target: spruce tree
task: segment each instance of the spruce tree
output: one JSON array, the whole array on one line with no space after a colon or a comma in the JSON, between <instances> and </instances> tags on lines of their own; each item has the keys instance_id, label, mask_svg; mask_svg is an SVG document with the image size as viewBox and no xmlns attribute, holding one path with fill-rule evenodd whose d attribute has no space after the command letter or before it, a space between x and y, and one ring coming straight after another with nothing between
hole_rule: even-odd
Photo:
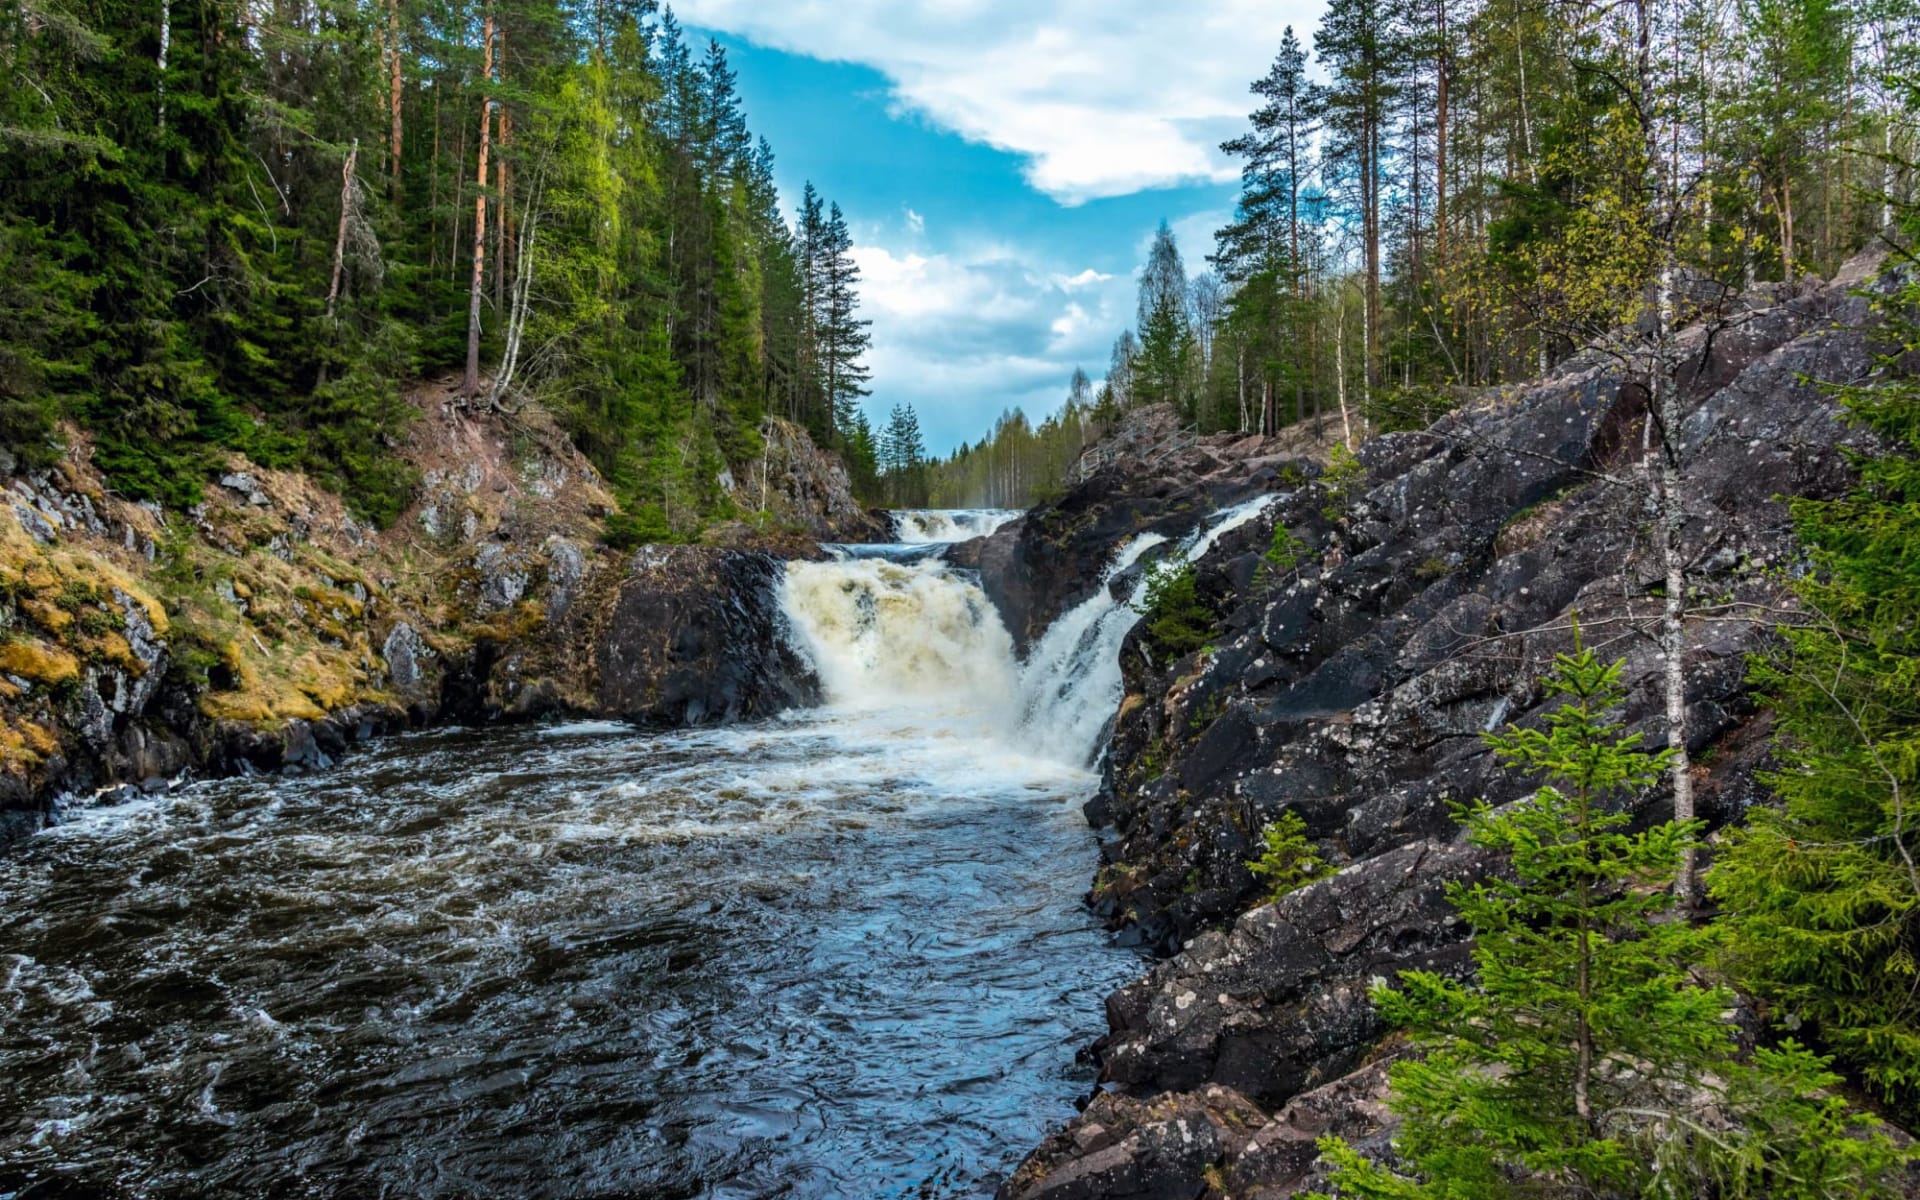
<instances>
[{"instance_id":1,"label":"spruce tree","mask_svg":"<svg viewBox=\"0 0 1920 1200\"><path fill-rule=\"evenodd\" d=\"M1172 232L1163 219L1155 235L1140 283L1138 304L1139 352L1133 364L1133 387L1138 403L1171 403L1181 410L1183 417L1192 417L1189 375L1194 349L1186 272Z\"/></svg>"},{"instance_id":2,"label":"spruce tree","mask_svg":"<svg viewBox=\"0 0 1920 1200\"><path fill-rule=\"evenodd\" d=\"M844 439L853 427L861 399L866 396L869 373L861 359L871 343L870 321L857 317L859 270L851 255L852 239L839 204L831 203L815 249L820 270L816 320L818 353L826 403L837 438Z\"/></svg>"},{"instance_id":3,"label":"spruce tree","mask_svg":"<svg viewBox=\"0 0 1920 1200\"><path fill-rule=\"evenodd\" d=\"M1920 382L1911 369L1920 344L1920 284L1910 281L1878 303L1888 336L1879 379L1834 389L1852 421L1878 435L1880 452L1861 458L1859 487L1839 500L1796 500L1792 515L1814 569L1793 583L1805 616L1786 625L1779 649L1755 664L1754 681L1771 702L1777 722L1778 767L1765 777L1780 805L1756 808L1708 877L1711 893L1724 909L1728 966L1740 983L1771 1002L1776 1017L1806 1031L1867 1081L1909 1122L1920 1114L1920 888L1920 836L1914 806L1920 795ZM1920 213L1909 219L1920 234Z\"/></svg>"},{"instance_id":4,"label":"spruce tree","mask_svg":"<svg viewBox=\"0 0 1920 1200\"><path fill-rule=\"evenodd\" d=\"M1557 658L1548 692L1564 701L1540 728L1513 728L1487 737L1501 763L1549 781L1529 798L1499 810L1480 801L1461 810L1473 843L1504 855L1508 869L1479 884L1449 884L1449 901L1474 930L1476 978L1466 984L1421 970L1402 973L1399 988L1377 987L1374 998L1387 1020L1410 1030L1420 1054L1393 1068L1391 1105L1403 1120L1395 1143L1401 1171L1370 1162L1336 1138L1323 1142L1339 1195L1460 1200L1546 1195L1605 1197L1728 1195L1833 1198L1886 1194L1900 1156L1871 1126L1805 1091L1815 1081L1832 1081L1822 1062L1790 1042L1741 1064L1724 1016L1731 993L1695 980L1712 934L1676 917L1672 882L1700 826L1668 821L1639 831L1624 802L1658 782L1668 756L1649 752L1610 715L1624 702L1620 667L1579 648Z\"/></svg>"}]
</instances>

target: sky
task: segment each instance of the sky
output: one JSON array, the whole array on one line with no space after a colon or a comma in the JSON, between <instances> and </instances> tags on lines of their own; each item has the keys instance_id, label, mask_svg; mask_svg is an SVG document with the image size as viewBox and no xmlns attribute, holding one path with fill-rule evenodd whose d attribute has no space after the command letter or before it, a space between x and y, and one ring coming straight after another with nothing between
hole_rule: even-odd
<instances>
[{"instance_id":1,"label":"sky","mask_svg":"<svg viewBox=\"0 0 1920 1200\"><path fill-rule=\"evenodd\" d=\"M1076 365L1098 381L1118 333L1134 324L1137 274L1158 223L1170 223L1191 274L1203 270L1214 232L1231 215L1238 169L1217 147L1243 130L1253 100L1247 85L1268 68L1288 24L1309 43L1321 0L1184 0L1179 6L1125 0L682 0L674 7L691 38L720 40L737 72L750 127L775 147L777 181L790 211L808 180L846 213L862 275L862 315L873 321L871 416L878 422L896 402L914 405L931 453L942 455L987 433L1000 412L1018 406L1036 421L1059 407Z\"/></svg>"}]
</instances>

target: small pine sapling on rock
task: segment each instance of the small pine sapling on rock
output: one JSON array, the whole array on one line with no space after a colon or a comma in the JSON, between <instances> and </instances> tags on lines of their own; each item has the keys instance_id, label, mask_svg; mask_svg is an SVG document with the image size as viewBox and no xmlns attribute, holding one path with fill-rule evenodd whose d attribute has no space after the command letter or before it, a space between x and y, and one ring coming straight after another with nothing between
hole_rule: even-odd
<instances>
[{"instance_id":1,"label":"small pine sapling on rock","mask_svg":"<svg viewBox=\"0 0 1920 1200\"><path fill-rule=\"evenodd\" d=\"M1607 716L1623 699L1620 668L1579 647L1558 659L1548 689L1565 702L1539 729L1511 728L1487 738L1503 764L1550 780L1531 797L1498 810L1480 801L1460 811L1473 843L1507 855L1510 873L1475 885L1451 884L1448 899L1475 930L1477 979L1464 984L1429 972L1402 972L1399 989L1381 985L1373 996L1386 1019L1409 1030L1422 1054L1393 1068L1391 1108L1400 1115L1397 1170L1372 1162L1335 1137L1322 1141L1337 1196L1370 1198L1476 1200L1528 1196L1634 1197L1673 1196L1857 1197L1883 1194L1901 1155L1864 1120L1813 1092L1833 1080L1823 1061L1790 1044L1739 1062L1725 1013L1734 1002L1727 989L1699 984L1693 969L1706 958L1712 933L1677 917L1672 883L1700 825L1670 821L1636 832L1620 801L1657 783L1668 761Z\"/></svg>"}]
</instances>

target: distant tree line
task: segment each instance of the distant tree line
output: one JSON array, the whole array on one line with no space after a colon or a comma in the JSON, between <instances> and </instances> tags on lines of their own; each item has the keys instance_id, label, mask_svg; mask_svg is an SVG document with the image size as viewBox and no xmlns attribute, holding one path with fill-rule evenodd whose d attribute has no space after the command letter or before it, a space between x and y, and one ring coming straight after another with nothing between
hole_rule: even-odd
<instances>
[{"instance_id":1,"label":"distant tree line","mask_svg":"<svg viewBox=\"0 0 1920 1200\"><path fill-rule=\"evenodd\" d=\"M763 418L793 419L824 443L850 449L867 375L850 234L843 213L808 187L790 226L774 188L772 148L750 133L726 53L716 42L698 51L654 0L327 0L265 7L226 0L32 0L11 6L0 26L0 444L14 459L43 464L58 452L57 422L77 421L116 490L132 497L189 506L225 450L241 450L265 465L305 468L336 487L364 517L388 521L407 503L414 482L392 448L412 409L400 399L409 380L450 374L457 406L510 410L531 397L551 409L620 496L619 537L680 538L737 507L725 483L758 459Z\"/></svg>"},{"instance_id":2,"label":"distant tree line","mask_svg":"<svg viewBox=\"0 0 1920 1200\"><path fill-rule=\"evenodd\" d=\"M1051 462L1090 425L1137 404L1169 403L1198 431L1270 432L1308 420L1351 444L1368 432L1426 426L1452 403L1456 388L1528 379L1647 305L1644 279L1661 274L1724 296L1759 283L1827 274L1894 222L1899 205L1913 196L1917 111L1911 82L1920 53L1920 6L1908 0L1654 0L1603 9L1568 3L1518 5L1502 0L1331 0L1314 42L1322 83L1309 76L1310 55L1290 28L1255 94L1248 130L1222 146L1243 165L1240 199L1198 274L1190 276L1172 231L1161 225L1141 274L1135 326L1120 333L1093 402L1037 431L1017 412L1003 415L989 444L963 450L954 496L989 487L1018 504L1059 478Z\"/></svg>"},{"instance_id":3,"label":"distant tree line","mask_svg":"<svg viewBox=\"0 0 1920 1200\"><path fill-rule=\"evenodd\" d=\"M1003 411L987 437L957 449L947 458L927 465L929 503L941 507L987 507L1024 508L1062 492L1074 459L1107 428L1106 413L1096 413L1094 389L1085 371L1075 369L1062 407L1036 427L1018 407Z\"/></svg>"}]
</instances>

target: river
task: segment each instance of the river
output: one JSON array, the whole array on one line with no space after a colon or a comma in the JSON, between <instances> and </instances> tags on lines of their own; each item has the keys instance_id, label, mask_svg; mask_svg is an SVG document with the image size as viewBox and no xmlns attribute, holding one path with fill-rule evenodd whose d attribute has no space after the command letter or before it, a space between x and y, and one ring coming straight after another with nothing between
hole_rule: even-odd
<instances>
[{"instance_id":1,"label":"river","mask_svg":"<svg viewBox=\"0 0 1920 1200\"><path fill-rule=\"evenodd\" d=\"M845 548L840 561L790 565L781 598L790 637L823 678L825 705L752 724L660 734L606 722L418 734L374 744L326 774L217 781L114 807L77 809L0 865L0 1197L967 1197L984 1195L1093 1083L1075 1052L1103 1028L1101 998L1142 969L1134 954L1114 947L1079 902L1098 859L1080 808L1098 780L1089 765L1119 692L1117 650L1134 614L1105 588L1061 620L1024 664L976 582L939 561L940 534L969 535L992 518L924 515L906 528L918 547ZM1114 575L1160 540L1140 539L1115 557ZM1246 506L1214 519L1213 532L1256 515ZM1212 540L1203 536L1176 548L1196 557Z\"/></svg>"}]
</instances>

